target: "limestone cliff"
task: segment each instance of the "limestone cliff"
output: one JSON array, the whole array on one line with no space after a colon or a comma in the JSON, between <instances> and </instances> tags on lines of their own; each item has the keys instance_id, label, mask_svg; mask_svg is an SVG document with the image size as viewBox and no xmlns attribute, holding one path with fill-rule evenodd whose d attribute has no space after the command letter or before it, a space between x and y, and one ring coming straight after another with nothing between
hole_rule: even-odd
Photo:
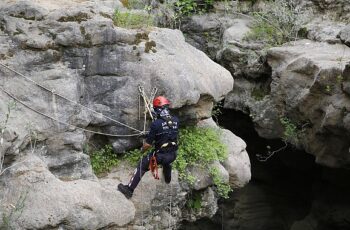
<instances>
[{"instance_id":1,"label":"limestone cliff","mask_svg":"<svg viewBox=\"0 0 350 230\"><path fill-rule=\"evenodd\" d=\"M207 181L200 191L205 201L199 213L192 214L184 207L187 194L193 190L181 184L174 171L172 186L165 186L163 182L147 183L151 178L147 176L132 200L128 200L116 190L117 183L126 181L132 172L132 168L122 168L102 179L97 178L92 171L89 156L82 151L87 142L111 143L116 153L122 154L126 150L140 145L139 130L143 130L143 122L138 120L138 86L142 85L148 95L154 86L158 88L158 94L169 98L174 109L184 124L191 123L210 117L213 103L222 99L233 88L233 78L229 72L211 60L202 52L188 44L180 31L153 27L142 30L125 29L115 26L112 19L115 7L123 7L116 1L9 1L0 2L0 87L0 115L2 123L1 154L5 159L3 169L10 167L0 175L0 216L0 225L9 226L15 229L124 229L128 226L144 226L148 229L175 228L182 219L193 219L214 214L216 210L217 196L212 187L212 181ZM226 143L237 143L236 148L232 147L229 160L220 168L232 185L242 186L250 180L250 168L249 159L242 141L229 132L225 132L222 140ZM105 137L97 134L84 132L82 128L113 135ZM236 163L243 171L238 172L233 169ZM13 101L17 102L16 107L11 107Z\"/></svg>"}]
</instances>

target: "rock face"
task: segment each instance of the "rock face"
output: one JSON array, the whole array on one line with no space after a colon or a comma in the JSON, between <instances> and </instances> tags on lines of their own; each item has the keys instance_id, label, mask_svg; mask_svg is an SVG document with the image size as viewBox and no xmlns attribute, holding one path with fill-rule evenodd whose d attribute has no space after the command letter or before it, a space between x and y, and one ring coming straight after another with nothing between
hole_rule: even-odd
<instances>
[{"instance_id":1,"label":"rock face","mask_svg":"<svg viewBox=\"0 0 350 230\"><path fill-rule=\"evenodd\" d=\"M344 20L348 20L350 17L350 7L347 0L311 0L312 3L316 6L316 10L327 14L335 18L339 18Z\"/></svg>"},{"instance_id":2,"label":"rock face","mask_svg":"<svg viewBox=\"0 0 350 230\"><path fill-rule=\"evenodd\" d=\"M266 54L263 44L256 42L250 42L243 38L249 33L252 22L250 18L235 14L231 15L223 14L218 11L212 14L192 17L184 28L189 37L188 41L205 52L212 58L230 71L235 78L235 85L233 91L225 98L225 107L245 112L251 116L256 125L256 129L263 138L283 138L300 148L304 149L315 156L318 163L332 167L349 167L349 133L347 127L347 119L349 111L349 86L347 78L348 72L343 70L349 61L348 34L348 29L345 23L334 21L334 17L323 17L311 20L305 27L305 35L309 40L298 41L287 44L283 47L269 49ZM325 6L340 10L335 12L344 19L348 16L347 4L342 1L315 1L310 2L306 1L301 2L315 16L320 14L320 10L328 11ZM205 38L213 31L222 31L210 40ZM294 132L287 137L284 132L289 128L293 128ZM261 1L253 6L262 7Z\"/></svg>"},{"instance_id":3,"label":"rock face","mask_svg":"<svg viewBox=\"0 0 350 230\"><path fill-rule=\"evenodd\" d=\"M349 149L349 132L346 121L350 106L350 99L346 89L348 79L344 65L350 61L350 51L345 45L331 45L323 43L316 43L308 40L304 40L293 43L288 46L270 49L267 56L267 60L273 71L270 85L266 95L261 98L254 97L255 93L249 84L240 84L227 96L226 107L240 109L244 111L250 111L254 121L257 125L256 129L261 136L269 138L285 137L284 130L289 127L281 125L281 118L288 118L295 126L295 135L294 144L298 145L314 155L318 163L333 167L348 167L349 163L348 153Z\"/></svg>"},{"instance_id":4,"label":"rock face","mask_svg":"<svg viewBox=\"0 0 350 230\"><path fill-rule=\"evenodd\" d=\"M350 27L349 25L347 26L341 30L339 34L338 35L338 36L342 42L346 45L350 47Z\"/></svg>"},{"instance_id":5,"label":"rock face","mask_svg":"<svg viewBox=\"0 0 350 230\"><path fill-rule=\"evenodd\" d=\"M229 72L211 60L202 52L187 44L181 32L177 30L150 28L142 30L131 30L115 27L111 19L116 5L113 1L63 1L59 4L52 0L28 1L6 1L0 2L0 87L1 154L5 156L4 168L0 171L1 216L0 225L16 229L78 228L91 229L116 229L131 225L175 228L180 220L210 216L215 214L217 197L210 183L200 191L205 202L197 214L180 214L190 189L184 190L174 175L173 188L157 183L151 186L146 182L147 198L140 204L141 196L136 193L131 203L115 190L118 182L124 182L129 175L118 174L115 178L97 179L92 170L89 157L84 150L87 143L111 143L118 154L139 145L141 141L135 138L143 128L143 122L138 120L138 85L142 85L148 95L154 86L158 88L157 95L164 95L170 99L171 105L184 123L193 122L210 117L213 103L223 98L233 88L233 78ZM228 133L224 140L228 142L237 142L237 147L231 155L243 162L225 162L222 171L229 182L242 186L250 180L249 159L240 140ZM85 133L82 129L113 134L107 137L91 133ZM243 172L238 173L233 170L233 164L241 164ZM167 191L173 194L174 200L168 205ZM156 214L141 215L141 209L146 212L157 210ZM18 100L16 106L12 106L14 100ZM115 137L114 134L130 136Z\"/></svg>"}]
</instances>

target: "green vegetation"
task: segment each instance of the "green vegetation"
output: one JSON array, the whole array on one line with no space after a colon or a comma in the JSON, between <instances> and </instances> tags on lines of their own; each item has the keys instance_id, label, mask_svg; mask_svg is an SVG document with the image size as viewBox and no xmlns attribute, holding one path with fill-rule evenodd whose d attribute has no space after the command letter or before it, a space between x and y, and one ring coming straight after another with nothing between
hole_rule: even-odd
<instances>
[{"instance_id":1,"label":"green vegetation","mask_svg":"<svg viewBox=\"0 0 350 230\"><path fill-rule=\"evenodd\" d=\"M336 79L337 83L340 84L344 81L344 79L342 75L338 75Z\"/></svg>"},{"instance_id":2,"label":"green vegetation","mask_svg":"<svg viewBox=\"0 0 350 230\"><path fill-rule=\"evenodd\" d=\"M215 122L218 124L218 119L219 117L222 113L221 109L223 109L223 102L219 102L215 104L214 104L211 115Z\"/></svg>"},{"instance_id":3,"label":"green vegetation","mask_svg":"<svg viewBox=\"0 0 350 230\"><path fill-rule=\"evenodd\" d=\"M178 155L176 160L174 163L174 167L178 170L180 178L185 180L190 184L194 182L195 178L188 172L188 167L193 166L201 167L205 168L209 168L211 163L216 160L220 161L224 161L228 156L228 152L226 146L220 142L219 138L219 134L216 130L208 128L188 127L180 130L180 134ZM218 193L222 196L226 198L229 191L229 185L223 183L217 171L214 169L209 171L212 176L214 184L218 187Z\"/></svg>"},{"instance_id":4,"label":"green vegetation","mask_svg":"<svg viewBox=\"0 0 350 230\"><path fill-rule=\"evenodd\" d=\"M208 12L213 8L214 0L204 0L203 2L199 2L194 0L177 0L174 4L174 9L176 13L175 18L175 20L177 20L181 21L184 17L193 15L194 14L200 14Z\"/></svg>"},{"instance_id":5,"label":"green vegetation","mask_svg":"<svg viewBox=\"0 0 350 230\"><path fill-rule=\"evenodd\" d=\"M215 161L223 161L227 159L228 153L226 146L220 142L218 131L208 128L187 127L180 130L179 147L177 159L174 163L174 168L178 170L180 179L186 180L185 181L190 184L194 184L196 178L189 173L188 167L194 166L197 167L201 167L209 169L209 172L212 177L213 181L217 188L218 194L226 199L230 190L231 192L229 185L223 182L218 170L214 168L210 168L210 164ZM118 158L116 154L114 154L111 146L107 144L105 147L97 151L93 151L90 155L92 167L94 171L97 175L110 171L112 167L116 167L121 160L124 160L134 166L139 162L143 155L139 149L135 149L124 153L123 158L122 159ZM89 152L87 149L85 152Z\"/></svg>"},{"instance_id":6,"label":"green vegetation","mask_svg":"<svg viewBox=\"0 0 350 230\"><path fill-rule=\"evenodd\" d=\"M93 170L96 175L101 175L102 173L109 172L112 168L117 166L119 164L119 160L117 156L113 151L112 146L108 145L105 146L105 147L99 150L93 151L90 155L91 162Z\"/></svg>"},{"instance_id":7,"label":"green vegetation","mask_svg":"<svg viewBox=\"0 0 350 230\"><path fill-rule=\"evenodd\" d=\"M127 8L128 9L144 9L145 7L146 6L144 1L138 0L123 0L119 1L123 4L123 6Z\"/></svg>"},{"instance_id":8,"label":"green vegetation","mask_svg":"<svg viewBox=\"0 0 350 230\"><path fill-rule=\"evenodd\" d=\"M140 149L136 149L129 151L125 153L124 152L123 159L125 160L131 165L135 167L136 167L139 161L140 161L143 156L143 155Z\"/></svg>"},{"instance_id":9,"label":"green vegetation","mask_svg":"<svg viewBox=\"0 0 350 230\"><path fill-rule=\"evenodd\" d=\"M115 25L119 27L121 27L133 29L148 27L153 26L153 19L152 15L139 12L126 11L124 12L117 10L116 9L113 20Z\"/></svg>"},{"instance_id":10,"label":"green vegetation","mask_svg":"<svg viewBox=\"0 0 350 230\"><path fill-rule=\"evenodd\" d=\"M332 87L330 85L326 85L325 87L325 91L328 95L329 94L332 92Z\"/></svg>"},{"instance_id":11,"label":"green vegetation","mask_svg":"<svg viewBox=\"0 0 350 230\"><path fill-rule=\"evenodd\" d=\"M10 209L8 213L3 212L2 217L2 224L0 225L0 229L3 230L13 230L17 229L13 227L13 223L14 223L21 217L23 210L25 206L25 201L27 197L28 192L22 192L16 203L17 204L12 204L10 205Z\"/></svg>"},{"instance_id":12,"label":"green vegetation","mask_svg":"<svg viewBox=\"0 0 350 230\"><path fill-rule=\"evenodd\" d=\"M217 193L222 197L226 199L230 197L228 195L232 190L229 184L225 183L220 175L219 169L214 167L211 167L209 170L212 177L213 181L217 188Z\"/></svg>"},{"instance_id":13,"label":"green vegetation","mask_svg":"<svg viewBox=\"0 0 350 230\"><path fill-rule=\"evenodd\" d=\"M191 195L188 200L186 204L187 208L188 208L195 211L199 211L202 205L201 202L202 204L202 197L201 193L197 192L193 193L191 193Z\"/></svg>"},{"instance_id":14,"label":"green vegetation","mask_svg":"<svg viewBox=\"0 0 350 230\"><path fill-rule=\"evenodd\" d=\"M306 22L306 18L302 11L301 7L297 5L291 0L273 0L275 1L268 2L266 7L261 11L253 13L254 24L251 31L245 38L247 40L253 40L260 41L264 42L267 46L277 46L287 42L292 41L297 39L300 31Z\"/></svg>"},{"instance_id":15,"label":"green vegetation","mask_svg":"<svg viewBox=\"0 0 350 230\"><path fill-rule=\"evenodd\" d=\"M268 95L268 93L269 93L267 89L261 88L256 88L258 87L254 88L251 92L251 96L257 101L259 101L263 100L266 95Z\"/></svg>"},{"instance_id":16,"label":"green vegetation","mask_svg":"<svg viewBox=\"0 0 350 230\"><path fill-rule=\"evenodd\" d=\"M174 3L175 10L178 14L180 17L187 16L188 16L196 12L197 8L197 3L193 0L179 0Z\"/></svg>"},{"instance_id":17,"label":"green vegetation","mask_svg":"<svg viewBox=\"0 0 350 230\"><path fill-rule=\"evenodd\" d=\"M281 119L280 117L280 121L284 128L284 133L283 140L286 142L288 142L295 145L298 143L298 137L300 133L300 132L297 127L297 125L293 123L290 119L286 117L282 117Z\"/></svg>"}]
</instances>

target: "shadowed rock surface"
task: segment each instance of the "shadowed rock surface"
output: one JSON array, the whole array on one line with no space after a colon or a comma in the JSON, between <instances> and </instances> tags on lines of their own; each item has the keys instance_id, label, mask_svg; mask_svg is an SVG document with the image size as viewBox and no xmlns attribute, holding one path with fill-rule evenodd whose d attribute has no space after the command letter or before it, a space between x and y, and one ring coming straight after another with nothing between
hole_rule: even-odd
<instances>
[{"instance_id":1,"label":"shadowed rock surface","mask_svg":"<svg viewBox=\"0 0 350 230\"><path fill-rule=\"evenodd\" d=\"M5 126L1 149L5 156L4 168L13 166L0 175L1 220L0 226L8 224L15 229L124 229L128 227L155 229L175 228L182 219L194 219L214 215L217 209L217 195L210 179L197 191L207 203L198 213L192 213L184 206L192 189L178 181L174 171L172 186L166 186L163 181L156 182L148 175L130 202L116 189L118 182L126 183L133 170L129 168L122 168L103 178L97 178L93 173L89 156L84 149L88 143L110 143L118 154L141 145L141 140L136 137L143 128L143 122L138 119L138 85L142 85L148 95L154 86L158 88L158 95L166 96L184 124L194 124L200 120L211 117L213 103L222 99L233 88L233 78L229 72L208 58L205 54L186 43L183 34L178 30L163 29L154 27L141 30L134 30L115 27L112 20L116 4L112 1L65 1L60 4L56 1L42 0L37 2L27 1L5 1L0 3L0 62L24 75L27 79L3 66L0 67L0 111L1 121L5 121L8 107L15 98L20 101L15 108L11 108L11 114ZM235 176L233 171L224 167L232 168L232 162L225 163L225 167L216 162L226 180L242 186L250 180L249 158L243 145L240 149L232 149L232 155L240 153L246 176ZM133 137L106 137L84 132L77 127L111 134L134 135ZM242 142L226 131L223 135L224 142ZM29 109L20 102L35 110L52 118L45 117ZM118 124L106 116L128 125L129 127ZM32 82L36 82L48 90L42 88ZM70 100L63 99L61 95Z\"/></svg>"}]
</instances>

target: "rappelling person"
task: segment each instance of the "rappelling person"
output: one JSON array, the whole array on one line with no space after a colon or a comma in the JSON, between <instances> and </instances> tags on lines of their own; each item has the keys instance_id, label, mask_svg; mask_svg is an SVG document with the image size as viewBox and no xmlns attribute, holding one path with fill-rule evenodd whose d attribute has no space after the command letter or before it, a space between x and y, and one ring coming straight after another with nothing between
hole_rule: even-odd
<instances>
[{"instance_id":1,"label":"rappelling person","mask_svg":"<svg viewBox=\"0 0 350 230\"><path fill-rule=\"evenodd\" d=\"M140 161L131 178L128 185L118 184L118 190L126 196L129 200L132 196L134 191L145 172L150 171L151 165L158 164L163 165L163 173L165 182L170 184L171 178L171 172L172 168L171 163L176 159L178 146L177 144L179 121L177 117L170 115L169 108L170 103L166 97L158 96L153 100L154 116L156 119L152 123L148 134L141 149L142 153L143 153L150 149L154 145L154 150L150 152L144 157Z\"/></svg>"}]
</instances>

